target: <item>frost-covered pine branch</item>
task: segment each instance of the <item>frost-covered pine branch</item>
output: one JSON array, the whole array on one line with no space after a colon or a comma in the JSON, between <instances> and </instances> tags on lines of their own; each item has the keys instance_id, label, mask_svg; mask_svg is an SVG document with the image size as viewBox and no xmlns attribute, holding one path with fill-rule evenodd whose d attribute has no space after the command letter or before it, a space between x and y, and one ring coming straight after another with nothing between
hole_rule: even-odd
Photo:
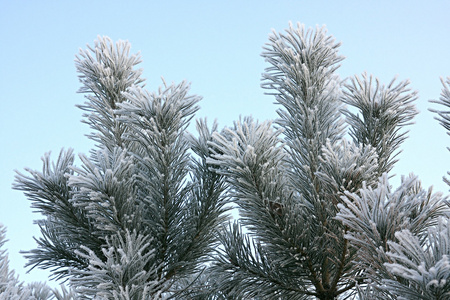
<instances>
[{"instance_id":1,"label":"frost-covered pine branch","mask_svg":"<svg viewBox=\"0 0 450 300\"><path fill-rule=\"evenodd\" d=\"M198 122L199 138L186 134L187 127L197 110L200 97L189 95L189 83L162 85L156 92L148 92L144 87L140 69L134 69L140 61L139 55L131 55L129 42L120 41L114 44L108 37L99 37L94 46L80 52L76 59L76 64L82 86L79 92L86 93L87 102L79 107L85 111L85 121L94 132L87 136L97 143L89 155L80 155L81 166L74 166L73 150L62 151L56 163L51 163L49 155L45 155L43 172L28 170L29 175L18 173L14 188L24 191L34 208L45 217L38 221L43 236L37 239L38 247L25 253L31 267L50 268L57 279L70 279L69 283L84 297L107 299L151 299L169 297L184 287L178 282L184 282L200 271L218 240L214 232L225 219L224 178L212 170L207 160L211 152L208 144L217 125L211 131L203 120Z\"/></svg>"},{"instance_id":2,"label":"frost-covered pine branch","mask_svg":"<svg viewBox=\"0 0 450 300\"><path fill-rule=\"evenodd\" d=\"M79 74L79 79L82 85L78 93L85 93L88 100L84 105L78 105L78 107L85 111L83 122L89 125L95 131L87 136L99 143L100 148L105 147L112 151L113 147L120 146L124 146L122 139L126 126L117 120L114 110L117 109L118 104L127 101L123 93L130 88L135 86L144 87L144 79L141 77L143 70L134 68L142 61L139 53L135 54L130 54L131 45L126 41L118 41L114 44L109 37L99 37L94 43L94 48L88 45L86 50L81 49L75 60L75 65Z\"/></svg>"},{"instance_id":3,"label":"frost-covered pine branch","mask_svg":"<svg viewBox=\"0 0 450 300\"><path fill-rule=\"evenodd\" d=\"M406 137L405 126L409 125L416 113L413 103L417 92L410 92L406 81L396 85L392 82L385 87L377 81L373 87L371 76L355 77L350 84L343 84L335 73L342 58L338 53L339 44L322 28L306 30L303 25L291 26L283 33L272 33L262 55L270 65L263 75L263 85L281 106L274 130L270 123L259 123L248 117L235 123L235 127L216 134L211 145L218 150L211 161L225 177L230 186L229 193L240 208L240 223L249 232L248 236L240 231L240 225L236 225L223 233L221 239L224 248L213 268L220 277L220 290L228 292L231 298L242 299L332 299L355 296L359 289L361 296L367 289L362 290L358 287L369 279L359 262L364 255L349 237L350 226L337 216L341 206L346 208L344 194L360 195L362 188L376 186L379 176L391 170L399 147ZM416 222L417 229L426 227L428 219L434 219L432 214ZM349 126L351 141L346 139L346 121Z\"/></svg>"},{"instance_id":4,"label":"frost-covered pine branch","mask_svg":"<svg viewBox=\"0 0 450 300\"><path fill-rule=\"evenodd\" d=\"M358 110L356 114L348 110L342 110L350 126L350 135L356 144L375 148L378 156L378 175L380 176L386 172L390 172L394 165L398 160L396 158L401 151L397 151L400 146L407 137L407 131L401 131L406 126L412 124L412 118L418 113L413 102L417 99L417 91L411 91L407 80L396 84L394 79L386 87L377 79L364 73L361 78L357 76L351 79L350 83L345 85L343 93L342 101Z\"/></svg>"},{"instance_id":5,"label":"frost-covered pine branch","mask_svg":"<svg viewBox=\"0 0 450 300\"><path fill-rule=\"evenodd\" d=\"M434 119L438 120L441 125L447 130L447 134L450 135L450 111L448 111L450 104L450 77L446 77L448 78L444 81L443 77L441 80L443 86L439 100L431 100L430 102L439 104L444 106L445 110L441 110L431 109L429 110L439 115ZM444 181L450 186L450 180L444 177ZM450 171L448 171L449 176L450 175ZM450 152L450 147L448 147L448 148Z\"/></svg>"},{"instance_id":6,"label":"frost-covered pine branch","mask_svg":"<svg viewBox=\"0 0 450 300\"><path fill-rule=\"evenodd\" d=\"M379 299L389 299L394 296L389 289L382 289L386 284L386 280L393 282L397 280L399 284L408 284L406 280L401 280L389 266L393 261L393 247L398 241L398 235L405 230L424 242L430 238L430 230L439 224L439 218L444 218L448 221L449 211L444 199L440 193L432 193L431 189L423 190L416 176L403 178L399 188L392 190L385 173L380 179L377 186L373 188L366 185L356 193L347 192L343 198L344 203L339 204L340 211L335 218L341 221L348 229L346 236L352 246L359 250L355 264L365 279L363 284L369 284L366 288L378 290L381 295ZM413 255L413 252L406 255Z\"/></svg>"},{"instance_id":7,"label":"frost-covered pine branch","mask_svg":"<svg viewBox=\"0 0 450 300\"><path fill-rule=\"evenodd\" d=\"M388 242L391 250L387 254L391 262L384 264L388 270L397 277L404 280L399 280L383 279L383 288L389 291L400 299L446 299L450 298L450 224L448 218L440 218L438 224L429 228L425 235L420 235L414 234L407 229L396 232L396 238L397 242L392 241Z\"/></svg>"},{"instance_id":8,"label":"frost-covered pine branch","mask_svg":"<svg viewBox=\"0 0 450 300\"><path fill-rule=\"evenodd\" d=\"M352 287L354 282L342 280L340 276L352 273L350 264L351 257L345 244L342 227L330 217L336 213L335 201L340 199L335 195L341 188L342 182L335 184L333 177L338 178L338 174L328 174L334 167L325 169L326 155L341 156L340 151L354 152L358 156L373 156L370 151L364 153L341 143L344 132L344 123L340 116L339 81L334 73L341 58L337 53L338 44L322 29L306 30L300 24L298 28L291 27L283 34L273 33L263 55L271 65L263 76L263 87L272 89L277 101L284 109L278 110L280 117L277 121L280 130L273 132L269 124L259 124L249 119L236 124L234 130L222 137L216 135L215 145L222 153L215 156L221 171L226 173L232 189L231 193L241 209L242 223L247 226L256 243L255 248L258 259L249 261L241 258L249 254L249 248L239 241L241 235L230 233L224 237L225 251L217 268L227 269L232 274L244 274L251 277L239 284L239 280L224 280L222 284L235 291L234 297L280 297L284 299L304 299L313 296L323 299L339 295ZM343 163L347 168L339 165L338 169L347 172L357 172L359 167L344 160L336 164ZM333 184L328 190L322 188L331 179ZM323 149L329 146L325 156ZM233 261L232 257L242 257ZM279 135L283 131L284 139ZM273 275L267 272L273 270Z\"/></svg>"},{"instance_id":9,"label":"frost-covered pine branch","mask_svg":"<svg viewBox=\"0 0 450 300\"><path fill-rule=\"evenodd\" d=\"M7 242L6 237L6 228L0 223L0 299L27 299L30 295L30 290L26 289L15 274L14 270L9 270L9 261L7 253L3 246Z\"/></svg>"},{"instance_id":10,"label":"frost-covered pine branch","mask_svg":"<svg viewBox=\"0 0 450 300\"><path fill-rule=\"evenodd\" d=\"M60 290L50 288L47 284L40 282L35 282L27 284L20 281L14 270L9 270L9 262L7 252L4 248L5 243L7 242L6 237L6 228L0 223L0 300L49 300L53 299L58 300L69 300L76 299L77 296L73 290L68 291L63 285Z\"/></svg>"}]
</instances>

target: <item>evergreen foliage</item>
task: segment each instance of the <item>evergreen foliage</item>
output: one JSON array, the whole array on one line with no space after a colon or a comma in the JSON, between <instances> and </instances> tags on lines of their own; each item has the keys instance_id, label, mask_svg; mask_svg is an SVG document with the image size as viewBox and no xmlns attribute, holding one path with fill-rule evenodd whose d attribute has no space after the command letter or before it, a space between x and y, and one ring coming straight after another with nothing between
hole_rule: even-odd
<instances>
[{"instance_id":1,"label":"evergreen foliage","mask_svg":"<svg viewBox=\"0 0 450 300\"><path fill-rule=\"evenodd\" d=\"M0 287L0 299L27 299L30 295L30 290L23 288L23 283L19 282L19 278L15 275L13 270L9 270L9 263L8 256L5 249L3 249L5 243L7 242L6 237L6 230L2 224L0 224Z\"/></svg>"},{"instance_id":2,"label":"evergreen foliage","mask_svg":"<svg viewBox=\"0 0 450 300\"><path fill-rule=\"evenodd\" d=\"M129 55L130 44L120 41L115 44L108 38L100 36L94 47L80 51L76 64L82 86L79 91L86 94L87 102L79 107L85 111L84 120L94 130L88 137L97 142L96 149L91 150L90 156L80 155L82 166L75 168L73 150L62 151L56 163L52 164L48 154L44 158L43 172L27 170L30 175L18 174L13 188L23 191L32 202L32 206L46 218L38 221L42 234L37 249L26 252L30 267L51 268L56 279L70 278L70 284L84 298L115 299L141 299L167 297L183 288L177 283L200 271L217 242L214 232L224 220L224 183L222 177L209 169L206 159L210 151L207 143L211 138L211 132L204 121L198 121L199 139L187 134L186 128L198 108L200 97L188 95L189 84L185 83L161 86L157 92L151 93L145 90L140 70L134 68L140 61L139 55Z\"/></svg>"},{"instance_id":3,"label":"evergreen foliage","mask_svg":"<svg viewBox=\"0 0 450 300\"><path fill-rule=\"evenodd\" d=\"M415 177L405 179L397 190L392 193L387 174L396 162L399 147L406 138L406 127L417 113L413 104L418 94L409 90L409 81L392 82L385 86L369 75L356 76L348 83L342 82L335 73L342 58L338 54L339 45L321 28L307 30L301 25L295 27L291 25L284 34L272 33L262 55L270 65L263 75L263 85L281 106L275 132L271 126L248 119L238 122L224 133L215 133L212 145L219 150L211 160L225 177L230 186L229 193L240 208L241 220L220 236L224 248L212 268L221 278L218 289L229 293L232 299L332 299L355 297L362 299L396 299L405 288L418 295L430 295L421 288L441 289L433 299L444 299L447 295L446 252L433 256L432 264L425 267L428 273L435 264L440 264L439 275L430 275L420 284L402 277L398 272L410 262L397 258L399 252L409 257L411 249L402 244L407 230L421 241L420 246L428 245L429 230L439 224L439 218L448 223L448 209L441 195L424 191ZM241 225L249 233L244 235Z\"/></svg>"},{"instance_id":4,"label":"evergreen foliage","mask_svg":"<svg viewBox=\"0 0 450 300\"><path fill-rule=\"evenodd\" d=\"M14 270L9 270L9 262L6 250L2 249L7 241L6 238L6 228L0 223L0 300L45 300L49 299L60 300L70 300L74 299L75 295L72 291L68 291L61 285L61 291L51 288L44 283L38 282L34 282L26 285L22 282L19 279L15 274Z\"/></svg>"},{"instance_id":5,"label":"evergreen foliage","mask_svg":"<svg viewBox=\"0 0 450 300\"><path fill-rule=\"evenodd\" d=\"M309 29L291 24L284 33L273 32L262 54L269 65L262 77L262 85L279 105L277 120L260 122L246 116L219 132L215 122L210 130L204 120L197 120L197 136L188 133L187 129L197 110L200 97L189 95L189 83L164 84L155 92L146 91L141 69L135 69L141 60L138 54L131 55L129 43L120 41L115 44L107 37L99 37L94 46L80 52L75 61L87 102L79 106L84 112L84 121L94 131L87 136L97 144L88 155L80 155L81 166L75 166L73 150L63 150L53 164L48 153L43 157L43 171L26 170L29 174L18 173L13 187L23 192L45 219L37 221L42 233L36 249L25 252L29 266L50 269L56 279L68 279L73 291L53 294L59 299L77 294L80 299L426 299L450 299L450 203L440 194L423 188L415 175L404 177L396 190L388 182L416 112L414 104L418 93L410 90L408 81L392 80L387 86L365 73L346 81L339 78L337 71L343 58L338 52L340 46L324 28ZM240 219L226 226L227 203L235 203L239 209ZM18 282L1 260L0 273L16 294ZM450 77L438 103L450 108ZM435 110L442 125L450 131L449 112Z\"/></svg>"},{"instance_id":6,"label":"evergreen foliage","mask_svg":"<svg viewBox=\"0 0 450 300\"><path fill-rule=\"evenodd\" d=\"M442 77L441 80L443 87L441 92L441 96L439 100L431 100L430 102L439 104L444 106L446 110L439 110L431 109L429 110L437 114L436 120L447 130L447 134L450 135L450 111L447 110L450 106L450 77L448 77L445 81ZM444 177L444 181L449 185L450 185L450 180ZM450 150L450 147L446 148ZM450 171L448 171L448 174L450 174Z\"/></svg>"}]
</instances>

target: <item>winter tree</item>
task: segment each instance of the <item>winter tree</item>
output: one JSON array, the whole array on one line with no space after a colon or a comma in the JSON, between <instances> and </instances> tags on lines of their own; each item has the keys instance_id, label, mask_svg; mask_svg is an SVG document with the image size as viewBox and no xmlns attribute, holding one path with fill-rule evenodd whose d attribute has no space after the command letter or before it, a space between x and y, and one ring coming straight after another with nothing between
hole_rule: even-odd
<instances>
[{"instance_id":1,"label":"winter tree","mask_svg":"<svg viewBox=\"0 0 450 300\"><path fill-rule=\"evenodd\" d=\"M32 208L44 215L44 219L37 221L43 236L37 239L38 248L25 253L29 266L52 270L54 279L67 279L76 292L84 298L113 299L154 299L177 295L184 288L179 282L187 282L202 270L217 241L215 232L224 220L225 202L223 177L215 172L206 161L210 151L208 143L217 126L209 130L205 121L197 121L198 139L186 133L186 128L197 110L200 97L189 95L189 83L165 84L155 92L144 90L144 80L136 66L140 61L139 54L131 55L129 42L120 41L114 44L108 37L99 37L94 46L80 52L75 61L81 84L80 92L86 94L87 102L79 107L85 111L84 120L94 131L88 136L97 143L89 155L80 155L81 167L75 167L73 150L61 151L56 162L51 162L49 153L43 157L43 171L27 170L29 175L18 173L14 188L23 191L32 204Z\"/></svg>"},{"instance_id":2,"label":"winter tree","mask_svg":"<svg viewBox=\"0 0 450 300\"><path fill-rule=\"evenodd\" d=\"M128 43L99 38L93 47L80 51L76 64L87 102L79 107L85 112L84 121L94 130L89 136L97 145L89 155L80 155L81 166L75 166L73 150L62 151L54 164L48 154L43 157L43 171L27 170L28 174L18 173L14 187L24 192L36 210L42 213L44 219L37 221L42 233L36 249L26 252L29 266L51 269L55 279L66 279L81 298L112 299L408 299L450 299L450 255L449 202L442 195L423 188L415 175L405 176L397 189L388 184L402 144L417 112L414 105L418 93L411 91L408 81L392 81L386 85L367 73L347 80L340 79L337 72L343 57L338 54L339 44L322 28L306 29L300 24L281 33L273 32L262 54L269 65L263 75L262 85L280 106L277 120L261 122L247 116L218 132L216 123L210 130L204 120L197 121L198 137L187 133L187 127L198 108L199 97L188 95L189 85L185 83L162 86L157 92L147 92L138 65L140 55L130 55ZM232 202L239 208L239 220L226 226L226 204ZM449 78L439 103L450 107ZM448 112L438 111L440 123L449 130L450 124Z\"/></svg>"},{"instance_id":3,"label":"winter tree","mask_svg":"<svg viewBox=\"0 0 450 300\"><path fill-rule=\"evenodd\" d=\"M406 138L406 127L417 113L413 103L417 98L416 93L410 90L408 81L393 81L386 85L366 74L342 82L336 73L342 58L338 53L339 44L322 28L304 30L303 25L291 26L283 33L272 33L262 55L270 65L264 74L262 85L281 107L278 111L279 118L274 122L257 122L250 118L237 121L233 127L222 133L214 133L212 145L218 150L208 161L217 166L219 174L224 175L229 185L228 193L239 207L241 219L219 236L223 247L212 269L218 279L212 286L230 299L341 299L352 297L363 299L449 299L449 208L442 196L423 189L415 176L406 177L395 191L388 183L389 174L397 160L400 145Z\"/></svg>"}]
</instances>

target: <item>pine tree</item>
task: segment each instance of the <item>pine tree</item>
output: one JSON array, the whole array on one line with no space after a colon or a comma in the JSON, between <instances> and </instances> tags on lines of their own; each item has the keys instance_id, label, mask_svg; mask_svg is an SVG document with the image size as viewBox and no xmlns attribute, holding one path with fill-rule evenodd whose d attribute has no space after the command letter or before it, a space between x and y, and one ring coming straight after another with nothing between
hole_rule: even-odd
<instances>
[{"instance_id":1,"label":"pine tree","mask_svg":"<svg viewBox=\"0 0 450 300\"><path fill-rule=\"evenodd\" d=\"M34 209L43 215L44 219L37 221L43 236L35 240L39 247L25 253L29 261L27 266L50 269L56 279L70 279L69 283L82 298L111 299L150 299L174 297L190 284L189 280L204 269L209 254L217 242L215 231L225 219L224 177L214 172L206 161L211 150L207 144L218 125L209 130L204 120L197 121L198 138L188 134L186 129L198 108L200 97L188 95L190 85L185 82L162 86L154 93L145 90L141 69L135 69L141 60L138 54L131 55L129 42L120 41L114 44L108 37L99 37L94 46L80 52L75 61L81 84L80 92L86 94L87 102L79 106L84 112L85 121L93 131L88 137L97 143L89 155L80 155L81 167L74 166L73 150L62 150L56 162L51 162L49 153L43 157L43 171L28 170L29 176L18 172L14 188L25 192ZM185 287L179 282L187 282Z\"/></svg>"},{"instance_id":2,"label":"pine tree","mask_svg":"<svg viewBox=\"0 0 450 300\"><path fill-rule=\"evenodd\" d=\"M197 110L200 97L188 95L189 83L163 85L155 93L147 92L141 75L139 55L130 55L130 45L122 40L114 44L108 37L99 38L93 47L80 51L76 64L82 86L79 91L86 94L87 102L79 107L85 112L84 121L94 131L87 136L97 144L88 155L80 155L81 166L74 166L75 157L72 150L62 150L56 162L51 162L49 153L43 157L43 171L27 170L29 175L18 173L14 188L24 191L32 206L45 217L37 222L42 232L37 249L25 252L30 267L50 268L54 278L67 280L80 299L442 299L450 298L450 202L441 194L423 188L415 175L404 177L396 190L388 183L402 144L417 112L414 105L418 93L410 90L409 82L393 80L386 85L366 73L343 81L336 74L343 57L338 54L339 45L323 28L309 29L292 25L283 33L273 32L262 54L269 66L263 76L262 85L280 106L278 120L261 122L247 116L219 132L216 122L210 130L204 120L197 120L197 137L188 133L187 128ZM239 206L240 219L227 225L225 211L230 200ZM437 103L450 107L449 78ZM450 131L449 112L435 110L442 125ZM1 263L0 275L17 285ZM54 293L59 300L66 296Z\"/></svg>"},{"instance_id":3,"label":"pine tree","mask_svg":"<svg viewBox=\"0 0 450 300\"><path fill-rule=\"evenodd\" d=\"M262 55L270 65L263 75L262 87L267 89L281 107L274 125L269 122L259 123L250 118L237 121L233 127L222 133L214 132L212 145L218 150L209 163L217 165L219 173L224 175L229 185L228 193L240 209L240 220L219 236L224 247L212 268L219 280L215 282L216 289L230 299L334 299L352 297L363 299L394 299L398 296L414 299L403 292L405 286L411 290L415 287L445 288L434 298L429 298L423 293L420 299L444 299L449 281L448 261L445 255L441 259L426 249L438 248L448 253L446 246L437 242L443 235L448 239L448 209L441 195L423 190L415 176L404 179L398 189L393 191L388 182L389 173L397 160L399 149L407 134L406 127L417 113L413 103L418 95L410 90L408 80L397 83L395 79L386 86L369 75L356 76L348 82L340 80L336 72L343 58L338 53L339 44L321 28L305 30L303 25L291 26L283 33L272 33ZM423 277L406 275L405 270L421 262L419 254L437 265L416 266L423 271ZM214 295L210 297L222 299L222 295Z\"/></svg>"}]
</instances>

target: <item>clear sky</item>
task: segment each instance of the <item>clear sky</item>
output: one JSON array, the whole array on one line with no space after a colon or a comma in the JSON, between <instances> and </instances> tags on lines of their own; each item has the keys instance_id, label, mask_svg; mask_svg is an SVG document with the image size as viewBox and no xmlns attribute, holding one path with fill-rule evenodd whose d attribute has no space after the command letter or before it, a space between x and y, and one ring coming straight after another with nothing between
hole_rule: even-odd
<instances>
[{"instance_id":1,"label":"clear sky","mask_svg":"<svg viewBox=\"0 0 450 300\"><path fill-rule=\"evenodd\" d=\"M387 83L397 74L401 80L410 78L412 88L419 91L417 106L420 111L415 125L410 128L410 139L403 144L399 162L394 170L397 175L413 172L420 177L425 187L433 185L436 190L448 193L448 188L441 180L450 168L450 155L446 148L450 143L450 139L434 119L428 108L438 106L430 104L427 100L439 98L441 88L440 77L450 76L450 1L443 1L251 1L42 1L22 1L0 0L0 95L3 116L0 120L0 222L7 226L7 231L10 266L18 272L22 281L46 281L48 272L32 271L27 276L23 267L25 260L18 252L36 247L32 236L40 236L39 231L33 220L41 217L31 211L30 204L22 193L11 189L15 169L21 170L25 167L41 169L40 157L50 150L55 158L61 148L74 148L76 153L87 153L93 144L84 136L90 129L80 122L82 112L74 106L85 101L77 92L79 84L73 61L78 49L92 43L98 35L108 35L114 40L123 39L131 41L133 52L141 51L144 71L148 89L155 90L161 83L161 75L169 82L178 82L184 79L192 82L192 92L204 97L198 117L207 116L209 120L218 119L220 126L229 125L241 115L251 115L260 120L276 118L274 100L260 88L260 76L267 64L259 56L272 28L278 31L285 30L289 21L303 23L310 27L326 25L330 34L343 43L340 52L346 58L338 72L344 78L367 71ZM395 187L399 180L395 178L391 182Z\"/></svg>"}]
</instances>

